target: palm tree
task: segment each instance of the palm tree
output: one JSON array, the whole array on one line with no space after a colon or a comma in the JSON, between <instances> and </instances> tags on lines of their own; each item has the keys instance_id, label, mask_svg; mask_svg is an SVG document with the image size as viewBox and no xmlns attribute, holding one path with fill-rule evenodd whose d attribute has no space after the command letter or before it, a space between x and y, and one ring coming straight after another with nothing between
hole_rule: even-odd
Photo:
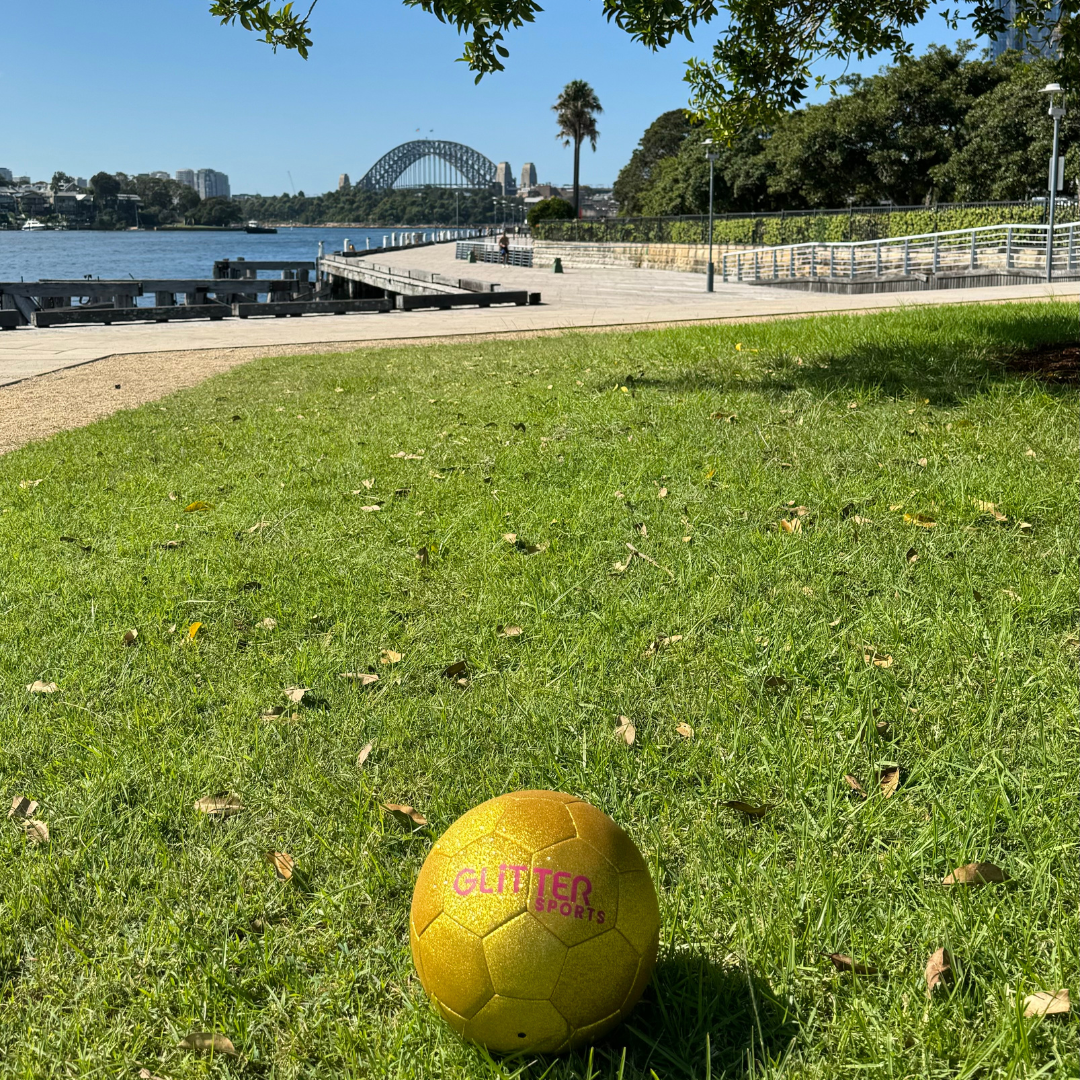
<instances>
[{"instance_id":1,"label":"palm tree","mask_svg":"<svg viewBox=\"0 0 1080 1080\"><path fill-rule=\"evenodd\" d=\"M575 220L579 215L580 199L579 184L580 149L583 141L588 139L594 152L599 134L595 116L603 111L595 91L583 80L573 80L564 87L552 108L556 112L559 130L557 137L562 140L564 146L574 145L574 158L573 184L574 192L573 204Z\"/></svg>"}]
</instances>

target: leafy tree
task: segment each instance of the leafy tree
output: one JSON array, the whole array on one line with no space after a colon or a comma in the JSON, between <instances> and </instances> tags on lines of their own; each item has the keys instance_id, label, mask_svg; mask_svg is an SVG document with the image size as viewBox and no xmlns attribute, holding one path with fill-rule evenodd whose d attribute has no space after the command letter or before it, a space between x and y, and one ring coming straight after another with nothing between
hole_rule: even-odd
<instances>
[{"instance_id":1,"label":"leafy tree","mask_svg":"<svg viewBox=\"0 0 1080 1080\"><path fill-rule=\"evenodd\" d=\"M102 171L95 174L90 181L90 188L95 202L99 207L103 207L113 202L121 190L121 184L116 176Z\"/></svg>"},{"instance_id":2,"label":"leafy tree","mask_svg":"<svg viewBox=\"0 0 1080 1080\"><path fill-rule=\"evenodd\" d=\"M906 58L869 78L847 78L843 92L823 103L790 112L769 128L750 132L717 149L715 206L719 211L795 209L885 203L916 205L942 201L1023 198L1043 191L1052 128L1046 116L1046 99L1038 91L1051 76L1049 62L1028 63L1012 52L994 62L970 59L964 44L953 50L933 46L920 58ZM693 124L676 152L656 160L633 205L640 213L659 216L706 212L709 177L701 143L707 129ZM1080 117L1071 110L1065 119L1064 143L1080 142ZM1067 151L1077 160L1079 145Z\"/></svg>"},{"instance_id":3,"label":"leafy tree","mask_svg":"<svg viewBox=\"0 0 1080 1080\"><path fill-rule=\"evenodd\" d=\"M690 40L698 27L713 23L723 26L708 58L689 61L685 78L691 89L690 106L697 117L727 137L768 126L803 101L821 61L863 60L877 54L890 54L895 62L912 53L911 34L934 6L927 0L601 0L606 17L649 49L663 49L678 36ZM967 21L975 35L998 37L1010 26L1034 36L1051 36L1059 42L1060 58L1054 69L1063 86L1080 86L1080 25L1075 0L1055 4L1055 0L972 0L964 14L959 8L941 12L950 30ZM506 32L532 22L542 9L537 0L402 0L408 6L421 8L469 37L462 56L479 79L486 73L502 70L510 53L503 43ZM239 22L275 48L293 49L306 58L312 43L310 19L318 0L314 0L303 16L278 0L212 0L210 11L224 23ZM821 77L820 81L836 87L841 82Z\"/></svg>"},{"instance_id":4,"label":"leafy tree","mask_svg":"<svg viewBox=\"0 0 1080 1080\"><path fill-rule=\"evenodd\" d=\"M237 223L243 219L243 211L239 204L229 199L222 197L213 197L201 201L190 216L195 224L215 226L225 226Z\"/></svg>"},{"instance_id":5,"label":"leafy tree","mask_svg":"<svg viewBox=\"0 0 1080 1080\"><path fill-rule=\"evenodd\" d=\"M596 123L596 115L603 111L595 91L583 80L572 80L562 90L552 108L556 115L558 126L558 138L562 139L564 146L574 145L573 178L573 202L574 218L578 217L580 210L580 150L582 142L587 139L595 153L599 133Z\"/></svg>"},{"instance_id":6,"label":"leafy tree","mask_svg":"<svg viewBox=\"0 0 1080 1080\"><path fill-rule=\"evenodd\" d=\"M619 173L614 185L612 193L622 216L633 216L641 213L640 195L653 177L653 170L662 159L676 155L692 127L684 109L676 109L663 113L647 128L627 164Z\"/></svg>"},{"instance_id":7,"label":"leafy tree","mask_svg":"<svg viewBox=\"0 0 1080 1080\"><path fill-rule=\"evenodd\" d=\"M1039 92L1052 76L1051 65L1044 62L1022 63L1019 54L1008 53L997 62L1005 78L973 103L963 123L963 142L958 151L934 171L935 182L959 201L1024 199L1045 194L1052 146L1052 124L1047 116L1048 96ZM1080 113L1070 108L1062 122L1061 139L1066 162L1065 171L1074 195L1076 178L1080 172Z\"/></svg>"},{"instance_id":8,"label":"leafy tree","mask_svg":"<svg viewBox=\"0 0 1080 1080\"><path fill-rule=\"evenodd\" d=\"M533 205L528 212L527 220L530 227L540 221L549 220L567 220L576 218L574 207L566 200L556 197L551 197L540 201Z\"/></svg>"},{"instance_id":9,"label":"leafy tree","mask_svg":"<svg viewBox=\"0 0 1080 1080\"><path fill-rule=\"evenodd\" d=\"M74 178L61 171L55 171L49 185L51 190L55 192L62 190L65 186L74 183Z\"/></svg>"}]
</instances>

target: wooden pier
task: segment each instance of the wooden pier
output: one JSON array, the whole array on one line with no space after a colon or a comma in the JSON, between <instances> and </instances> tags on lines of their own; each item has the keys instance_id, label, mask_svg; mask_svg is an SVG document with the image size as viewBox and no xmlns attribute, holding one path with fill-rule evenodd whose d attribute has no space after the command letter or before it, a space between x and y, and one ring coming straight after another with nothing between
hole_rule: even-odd
<instances>
[{"instance_id":1,"label":"wooden pier","mask_svg":"<svg viewBox=\"0 0 1080 1080\"><path fill-rule=\"evenodd\" d=\"M25 326L44 328L78 325L205 319L363 314L506 304L521 306L540 303L540 293L502 289L497 283L388 266L362 261L353 252L336 254L313 261L248 261L241 258L215 261L210 279L45 280L34 282L0 282L0 331ZM259 278L258 273L275 272L281 276ZM152 305L138 300L153 297Z\"/></svg>"}]
</instances>

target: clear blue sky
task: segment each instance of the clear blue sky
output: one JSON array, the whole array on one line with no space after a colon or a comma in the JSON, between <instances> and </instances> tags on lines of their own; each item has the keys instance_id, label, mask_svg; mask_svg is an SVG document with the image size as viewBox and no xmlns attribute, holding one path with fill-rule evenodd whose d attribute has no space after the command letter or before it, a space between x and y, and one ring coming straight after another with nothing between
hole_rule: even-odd
<instances>
[{"instance_id":1,"label":"clear blue sky","mask_svg":"<svg viewBox=\"0 0 1080 1080\"><path fill-rule=\"evenodd\" d=\"M583 154L582 180L597 185L611 183L647 126L660 112L686 104L683 64L691 55L709 55L709 31L654 55L604 20L598 0L548 0L536 23L510 35L508 69L475 85L466 65L454 62L462 47L457 33L433 17L392 0L320 0L313 17L315 45L307 62L288 52L275 53L242 28L221 26L208 15L206 0L0 0L0 82L8 105L0 135L0 165L45 180L57 169L89 178L97 170L139 172L209 167L229 173L233 192L276 194L289 189L289 170L296 188L312 195L333 188L341 171L356 179L385 151L420 134L464 142L497 161L508 160L518 175L523 161L535 161L542 182L567 183L573 156L555 140L550 104L566 81L582 77L594 86L604 107L598 151ZM955 37L935 14L917 32L918 51L931 42L950 43ZM861 68L870 73L881 65L875 60Z\"/></svg>"}]
</instances>

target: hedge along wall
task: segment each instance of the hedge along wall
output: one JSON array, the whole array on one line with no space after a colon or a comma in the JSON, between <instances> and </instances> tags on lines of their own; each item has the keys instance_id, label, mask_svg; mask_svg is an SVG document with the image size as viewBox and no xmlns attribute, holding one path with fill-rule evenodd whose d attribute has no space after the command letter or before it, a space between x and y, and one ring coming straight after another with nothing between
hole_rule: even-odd
<instances>
[{"instance_id":1,"label":"hedge along wall","mask_svg":"<svg viewBox=\"0 0 1080 1080\"><path fill-rule=\"evenodd\" d=\"M811 242L837 242L864 241L1004 224L1041 224L1046 214L1041 205L1028 203L1010 206L930 208L923 210L811 214L787 217L770 215L720 219L714 222L713 243L754 246L773 246ZM543 222L533 228L536 239L561 241L707 244L708 219L615 219L600 221ZM1058 204L1056 220L1064 224L1078 219L1075 205Z\"/></svg>"}]
</instances>

